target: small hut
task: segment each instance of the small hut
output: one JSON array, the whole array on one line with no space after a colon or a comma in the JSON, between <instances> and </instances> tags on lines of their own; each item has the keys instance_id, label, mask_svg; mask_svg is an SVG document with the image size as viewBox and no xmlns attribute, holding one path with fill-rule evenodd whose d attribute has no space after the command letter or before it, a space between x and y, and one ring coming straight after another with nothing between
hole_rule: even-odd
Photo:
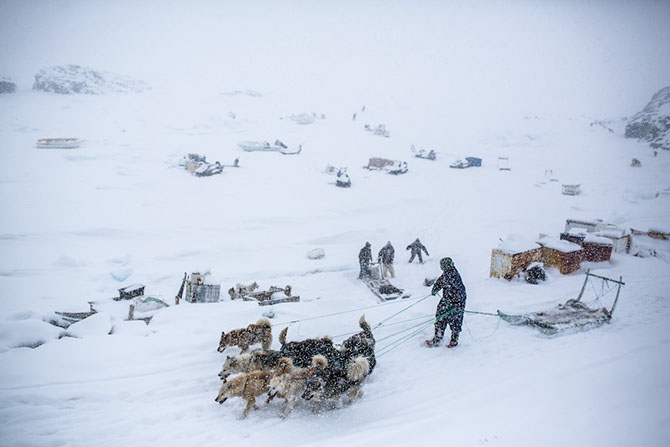
<instances>
[{"instance_id":1,"label":"small hut","mask_svg":"<svg viewBox=\"0 0 670 447\"><path fill-rule=\"evenodd\" d=\"M491 254L490 277L504 278L510 280L532 263L540 260L541 254L540 246L536 242L519 240L514 238L510 238L500 243L497 248L493 249Z\"/></svg>"},{"instance_id":2,"label":"small hut","mask_svg":"<svg viewBox=\"0 0 670 447\"><path fill-rule=\"evenodd\" d=\"M631 243L630 234L625 230L614 227L612 228L605 229L592 233L596 236L603 237L608 239L612 241L614 253L628 253Z\"/></svg>"},{"instance_id":3,"label":"small hut","mask_svg":"<svg viewBox=\"0 0 670 447\"><path fill-rule=\"evenodd\" d=\"M561 240L547 236L543 236L536 242L542 246L541 261L547 266L557 267L561 274L569 274L579 269L582 257L583 248L577 244L565 240Z\"/></svg>"},{"instance_id":4,"label":"small hut","mask_svg":"<svg viewBox=\"0 0 670 447\"><path fill-rule=\"evenodd\" d=\"M601 236L597 236L593 234L587 234L584 239L581 245L583 250L582 260L590 262L602 262L610 260L613 248L613 244L612 240Z\"/></svg>"},{"instance_id":5,"label":"small hut","mask_svg":"<svg viewBox=\"0 0 670 447\"><path fill-rule=\"evenodd\" d=\"M609 261L610 260L613 247L613 243L610 239L590 233L584 228L575 227L566 232L560 234L560 239L579 245L583 248L582 261L595 262Z\"/></svg>"}]
</instances>

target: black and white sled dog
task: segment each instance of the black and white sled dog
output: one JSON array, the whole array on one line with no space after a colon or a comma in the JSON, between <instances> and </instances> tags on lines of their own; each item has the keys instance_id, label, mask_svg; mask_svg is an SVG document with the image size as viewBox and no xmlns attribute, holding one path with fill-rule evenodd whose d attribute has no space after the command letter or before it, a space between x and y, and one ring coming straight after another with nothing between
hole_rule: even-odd
<instances>
[{"instance_id":1,"label":"black and white sled dog","mask_svg":"<svg viewBox=\"0 0 670 447\"><path fill-rule=\"evenodd\" d=\"M336 407L341 407L342 403L342 396L346 394L352 401L357 398L362 394L361 387L363 382L370 372L370 364L366 357L360 356L356 358L344 369L331 366L323 355L318 355L313 358L313 362L311 373L304 383L304 390L302 396L305 400L314 400L314 408L318 411L323 403L329 401L333 403Z\"/></svg>"},{"instance_id":2,"label":"black and white sled dog","mask_svg":"<svg viewBox=\"0 0 670 447\"><path fill-rule=\"evenodd\" d=\"M340 355L341 361L345 367L360 356L367 358L370 368L370 372L373 370L376 364L375 352L374 351L376 342L370 326L365 319L365 315L362 315L359 320L359 325L362 331L350 337L343 342L340 349Z\"/></svg>"},{"instance_id":3,"label":"black and white sled dog","mask_svg":"<svg viewBox=\"0 0 670 447\"><path fill-rule=\"evenodd\" d=\"M362 331L350 337L343 342L340 349L335 348L331 339L327 337L317 338L291 342L286 342L287 328L281 331L278 339L282 345L277 356L291 358L295 366L305 368L311 366L312 358L316 355L323 355L331 367L342 369L346 368L353 360L360 356L367 357L371 371L376 364L376 360L374 351L375 345L375 340L370 326L365 319L363 314L358 321Z\"/></svg>"},{"instance_id":4,"label":"black and white sled dog","mask_svg":"<svg viewBox=\"0 0 670 447\"><path fill-rule=\"evenodd\" d=\"M316 355L323 355L330 363L340 363L340 352L334 347L333 342L329 337L315 338L298 341L286 342L288 327L282 330L279 336L281 347L278 354L281 357L286 357L291 359L296 367L306 368L311 366L312 358Z\"/></svg>"}]
</instances>

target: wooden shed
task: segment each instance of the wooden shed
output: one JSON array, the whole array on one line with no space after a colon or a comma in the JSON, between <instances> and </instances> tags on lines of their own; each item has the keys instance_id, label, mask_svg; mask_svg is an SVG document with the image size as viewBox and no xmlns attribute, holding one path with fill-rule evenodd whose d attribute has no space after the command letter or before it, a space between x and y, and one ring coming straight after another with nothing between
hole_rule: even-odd
<instances>
[{"instance_id":1,"label":"wooden shed","mask_svg":"<svg viewBox=\"0 0 670 447\"><path fill-rule=\"evenodd\" d=\"M595 262L601 262L610 260L613 247L613 243L610 239L600 236L598 236L594 233L590 233L584 228L575 227L568 232L561 233L560 239L576 244L582 247L583 251L582 256L582 261Z\"/></svg>"},{"instance_id":2,"label":"wooden shed","mask_svg":"<svg viewBox=\"0 0 670 447\"><path fill-rule=\"evenodd\" d=\"M541 261L547 266L557 267L561 274L569 274L579 269L582 257L583 248L577 244L567 241L546 236L541 238L536 242L542 246L541 257Z\"/></svg>"},{"instance_id":3,"label":"wooden shed","mask_svg":"<svg viewBox=\"0 0 670 447\"><path fill-rule=\"evenodd\" d=\"M540 261L541 253L541 248L537 243L530 241L523 241L511 238L502 242L497 248L493 249L491 254L490 277L504 278L510 280L529 265L534 262Z\"/></svg>"},{"instance_id":4,"label":"wooden shed","mask_svg":"<svg viewBox=\"0 0 670 447\"><path fill-rule=\"evenodd\" d=\"M610 228L608 229L604 229L593 233L594 235L606 238L612 241L614 253L628 253L630 249L631 241L630 234L625 230L617 228Z\"/></svg>"},{"instance_id":5,"label":"wooden shed","mask_svg":"<svg viewBox=\"0 0 670 447\"><path fill-rule=\"evenodd\" d=\"M585 237L581 245L583 249L582 260L590 262L602 262L610 260L613 248L613 243L610 239L592 234L585 235Z\"/></svg>"}]
</instances>

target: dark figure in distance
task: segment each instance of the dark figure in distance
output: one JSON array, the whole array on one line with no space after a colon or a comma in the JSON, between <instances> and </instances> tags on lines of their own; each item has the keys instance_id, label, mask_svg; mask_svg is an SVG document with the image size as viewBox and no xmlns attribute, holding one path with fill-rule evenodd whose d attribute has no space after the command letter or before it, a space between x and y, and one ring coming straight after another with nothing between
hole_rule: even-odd
<instances>
[{"instance_id":1,"label":"dark figure in distance","mask_svg":"<svg viewBox=\"0 0 670 447\"><path fill-rule=\"evenodd\" d=\"M427 344L432 347L438 345L442 339L447 325L449 325L451 330L451 339L447 347L451 348L455 347L458 343L459 334L461 330L466 303L466 290L459 273L454 266L453 260L447 256L440 261L440 266L444 273L436 280L431 292L435 296L439 290L443 290L443 296L437 305L435 328L435 334L432 340L426 340Z\"/></svg>"},{"instance_id":2,"label":"dark figure in distance","mask_svg":"<svg viewBox=\"0 0 670 447\"><path fill-rule=\"evenodd\" d=\"M370 264L372 260L371 245L368 241L365 245L360 251L359 254L359 260L360 270L359 279L370 279Z\"/></svg>"},{"instance_id":3,"label":"dark figure in distance","mask_svg":"<svg viewBox=\"0 0 670 447\"><path fill-rule=\"evenodd\" d=\"M407 246L406 250L411 250L411 256L408 263L412 263L415 257L418 256L419 262L423 263L422 255L422 251L425 252L426 256L430 256L425 246L420 242L418 237L414 242Z\"/></svg>"}]
</instances>

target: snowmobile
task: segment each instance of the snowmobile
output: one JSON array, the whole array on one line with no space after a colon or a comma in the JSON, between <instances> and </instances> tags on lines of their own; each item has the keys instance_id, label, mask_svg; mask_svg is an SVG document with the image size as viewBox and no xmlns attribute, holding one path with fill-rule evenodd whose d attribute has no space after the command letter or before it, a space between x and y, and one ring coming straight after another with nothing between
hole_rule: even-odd
<instances>
[{"instance_id":1,"label":"snowmobile","mask_svg":"<svg viewBox=\"0 0 670 447\"><path fill-rule=\"evenodd\" d=\"M414 145L411 145L411 150L415 157L418 158L430 160L432 161L436 160L436 151L434 150L421 149L417 150Z\"/></svg>"}]
</instances>

